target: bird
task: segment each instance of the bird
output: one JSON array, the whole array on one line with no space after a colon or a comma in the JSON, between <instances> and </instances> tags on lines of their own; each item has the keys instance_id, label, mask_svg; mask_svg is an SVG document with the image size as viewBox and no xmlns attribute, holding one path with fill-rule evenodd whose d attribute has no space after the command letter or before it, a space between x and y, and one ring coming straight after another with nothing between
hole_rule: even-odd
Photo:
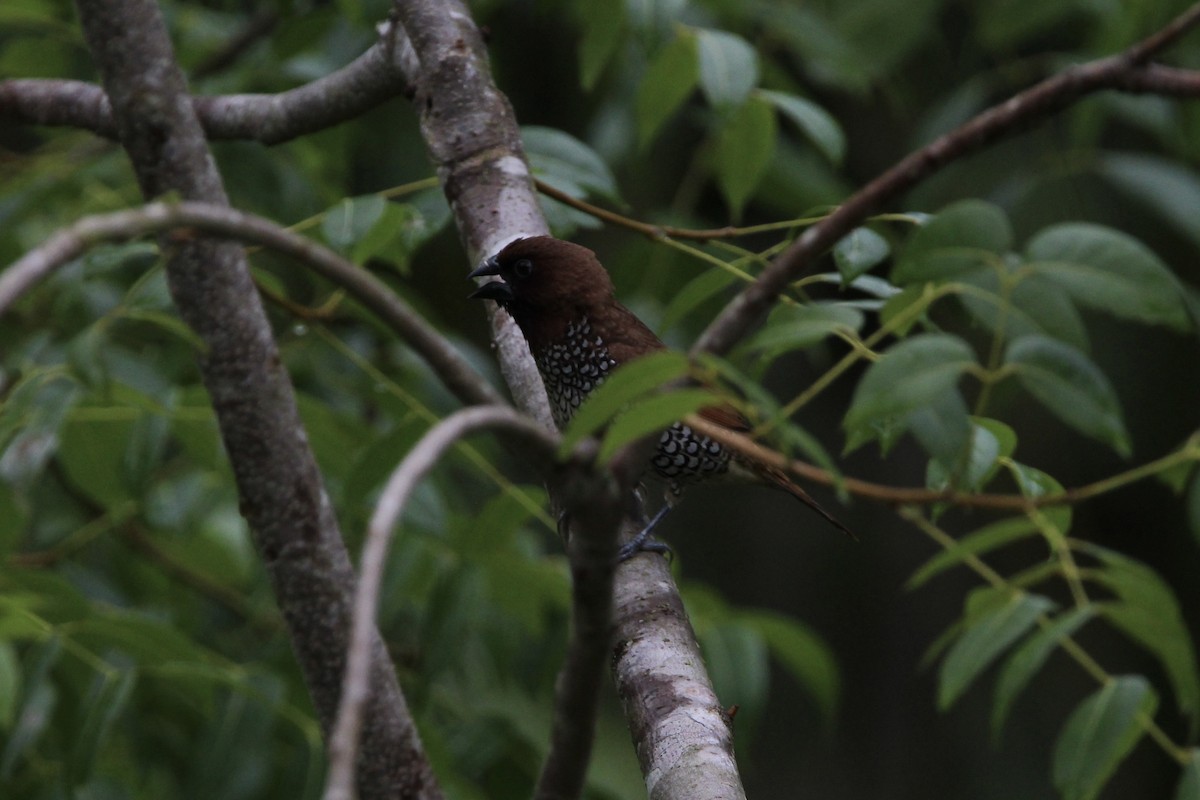
<instances>
[{"instance_id":1,"label":"bird","mask_svg":"<svg viewBox=\"0 0 1200 800\"><path fill-rule=\"evenodd\" d=\"M524 336L544 384L555 423L562 430L590 393L622 366L667 346L650 328L616 299L612 280L592 249L547 235L514 239L468 274L470 278L497 277L482 285L468 297L492 300L512 316ZM642 551L669 552L669 548L651 539L653 530L688 487L709 479L764 484L791 494L837 528L853 537L853 533L778 468L734 451L678 421L662 432L650 464L655 474L666 483L665 504L618 553L621 562ZM701 408L699 417L728 430L747 435L752 430L748 419L732 406L724 404Z\"/></svg>"}]
</instances>

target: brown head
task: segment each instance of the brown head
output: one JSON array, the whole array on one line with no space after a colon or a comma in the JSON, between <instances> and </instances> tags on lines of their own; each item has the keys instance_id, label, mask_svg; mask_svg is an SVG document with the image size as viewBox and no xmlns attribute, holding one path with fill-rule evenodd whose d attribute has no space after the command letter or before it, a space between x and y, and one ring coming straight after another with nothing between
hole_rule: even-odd
<instances>
[{"instance_id":1,"label":"brown head","mask_svg":"<svg viewBox=\"0 0 1200 800\"><path fill-rule=\"evenodd\" d=\"M582 246L548 236L539 236L519 239L509 244L471 273L469 277L497 276L499 280L486 283L469 297L494 300L513 316L532 346L556 338L569 324L587 316L594 317L600 310L615 304L611 279L592 251Z\"/></svg>"}]
</instances>

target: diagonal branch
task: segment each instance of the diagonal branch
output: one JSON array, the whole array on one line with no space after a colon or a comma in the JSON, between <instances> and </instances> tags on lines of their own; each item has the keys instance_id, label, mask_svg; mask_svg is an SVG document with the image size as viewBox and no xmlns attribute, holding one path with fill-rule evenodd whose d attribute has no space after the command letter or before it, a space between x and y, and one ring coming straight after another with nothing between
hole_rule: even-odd
<instances>
[{"instance_id":1,"label":"diagonal branch","mask_svg":"<svg viewBox=\"0 0 1200 800\"><path fill-rule=\"evenodd\" d=\"M1148 60L1200 22L1200 4L1196 4L1162 29L1117 55L1070 67L974 117L961 126L913 152L866 185L824 219L807 230L753 282L732 299L693 345L692 353L725 353L751 329L785 288L827 250L884 205L915 186L946 165L1065 108L1087 95L1104 89L1141 87L1138 77ZM1159 84L1175 83L1157 71Z\"/></svg>"}]
</instances>

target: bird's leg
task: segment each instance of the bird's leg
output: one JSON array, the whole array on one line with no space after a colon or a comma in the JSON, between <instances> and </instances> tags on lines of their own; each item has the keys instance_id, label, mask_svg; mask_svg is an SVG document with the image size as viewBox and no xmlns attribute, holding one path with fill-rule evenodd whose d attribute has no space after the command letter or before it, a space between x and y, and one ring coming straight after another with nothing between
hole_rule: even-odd
<instances>
[{"instance_id":1,"label":"bird's leg","mask_svg":"<svg viewBox=\"0 0 1200 800\"><path fill-rule=\"evenodd\" d=\"M672 508L669 504L665 504L645 525L640 532L621 547L618 554L618 563L626 561L641 552L654 552L666 555L671 553L670 547L664 543L652 539L652 533L655 528Z\"/></svg>"}]
</instances>

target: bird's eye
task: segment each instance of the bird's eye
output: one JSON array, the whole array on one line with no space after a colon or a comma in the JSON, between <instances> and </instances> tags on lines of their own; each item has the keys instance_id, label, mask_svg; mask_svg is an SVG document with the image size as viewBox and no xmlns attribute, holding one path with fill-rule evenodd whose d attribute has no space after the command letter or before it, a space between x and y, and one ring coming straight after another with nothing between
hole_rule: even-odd
<instances>
[{"instance_id":1,"label":"bird's eye","mask_svg":"<svg viewBox=\"0 0 1200 800\"><path fill-rule=\"evenodd\" d=\"M524 279L529 278L533 271L533 264L531 260L527 259L519 259L513 265L513 273L517 278Z\"/></svg>"}]
</instances>

